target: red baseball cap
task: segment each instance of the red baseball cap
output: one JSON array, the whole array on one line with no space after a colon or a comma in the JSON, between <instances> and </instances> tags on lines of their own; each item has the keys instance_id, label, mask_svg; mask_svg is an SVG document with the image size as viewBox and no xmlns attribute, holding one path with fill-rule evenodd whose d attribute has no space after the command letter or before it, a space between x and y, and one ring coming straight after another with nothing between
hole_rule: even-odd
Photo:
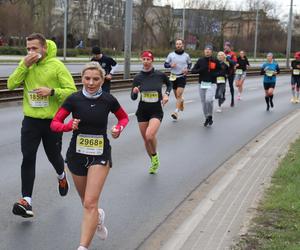
<instances>
[{"instance_id":1,"label":"red baseball cap","mask_svg":"<svg viewBox=\"0 0 300 250\"><path fill-rule=\"evenodd\" d=\"M150 51L143 51L141 54L141 58L149 58L153 61L154 61L154 57L152 52Z\"/></svg>"}]
</instances>

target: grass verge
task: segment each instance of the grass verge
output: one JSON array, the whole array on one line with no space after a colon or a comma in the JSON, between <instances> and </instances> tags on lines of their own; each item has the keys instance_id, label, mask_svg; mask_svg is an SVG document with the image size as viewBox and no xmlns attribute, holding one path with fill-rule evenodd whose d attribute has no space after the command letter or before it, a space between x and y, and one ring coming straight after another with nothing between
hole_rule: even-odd
<instances>
[{"instance_id":1,"label":"grass verge","mask_svg":"<svg viewBox=\"0 0 300 250\"><path fill-rule=\"evenodd\" d=\"M257 214L252 221L247 234L242 236L237 244L236 244L230 249L235 250L254 250L258 249L271 250L300 250L300 138L294 143L292 144L287 154L280 163L279 167L273 175L271 185L267 190L262 201L261 201L257 210Z\"/></svg>"}]
</instances>

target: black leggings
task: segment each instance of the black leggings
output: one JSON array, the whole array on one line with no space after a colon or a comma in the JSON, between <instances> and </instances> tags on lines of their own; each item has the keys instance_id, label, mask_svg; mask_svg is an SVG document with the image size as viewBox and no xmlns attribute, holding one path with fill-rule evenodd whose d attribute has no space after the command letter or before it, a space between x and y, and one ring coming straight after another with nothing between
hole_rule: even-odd
<instances>
[{"instance_id":1,"label":"black leggings","mask_svg":"<svg viewBox=\"0 0 300 250\"><path fill-rule=\"evenodd\" d=\"M234 75L229 75L228 77L228 81L230 89L231 97L231 103L234 104L234 81L235 75L233 74Z\"/></svg>"},{"instance_id":2,"label":"black leggings","mask_svg":"<svg viewBox=\"0 0 300 250\"><path fill-rule=\"evenodd\" d=\"M36 156L39 145L42 140L42 142L48 159L55 169L57 174L60 175L64 172L64 161L61 154L62 138L62 133L56 133L51 131L50 127L51 119L39 119L28 117L24 117L22 124L21 133L21 148L23 159L21 169L22 193L23 197L31 197L32 195L35 176Z\"/></svg>"},{"instance_id":3,"label":"black leggings","mask_svg":"<svg viewBox=\"0 0 300 250\"><path fill-rule=\"evenodd\" d=\"M102 91L108 93L110 93L111 85L111 81L106 79L105 78L104 84L102 86Z\"/></svg>"}]
</instances>

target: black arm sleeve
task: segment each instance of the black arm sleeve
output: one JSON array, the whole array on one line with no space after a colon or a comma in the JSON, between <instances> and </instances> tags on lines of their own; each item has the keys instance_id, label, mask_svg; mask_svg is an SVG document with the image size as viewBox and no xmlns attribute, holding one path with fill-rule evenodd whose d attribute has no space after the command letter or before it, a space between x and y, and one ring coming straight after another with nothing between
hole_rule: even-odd
<instances>
[{"instance_id":1,"label":"black arm sleeve","mask_svg":"<svg viewBox=\"0 0 300 250\"><path fill-rule=\"evenodd\" d=\"M138 96L138 94L134 93L133 94L133 90L135 87L139 87L140 83L139 85L138 76L138 75L134 77L133 82L131 93L131 98L132 100L136 100Z\"/></svg>"},{"instance_id":2,"label":"black arm sleeve","mask_svg":"<svg viewBox=\"0 0 300 250\"><path fill-rule=\"evenodd\" d=\"M163 76L163 80L167 87L166 90L165 94L170 95L170 93L172 89L172 83L169 79L164 73Z\"/></svg>"},{"instance_id":3,"label":"black arm sleeve","mask_svg":"<svg viewBox=\"0 0 300 250\"><path fill-rule=\"evenodd\" d=\"M112 58L110 57L109 59L111 66L116 66L117 62Z\"/></svg>"},{"instance_id":4,"label":"black arm sleeve","mask_svg":"<svg viewBox=\"0 0 300 250\"><path fill-rule=\"evenodd\" d=\"M120 106L119 102L118 101L115 97L111 95L110 98L111 98L110 101L110 109L112 113L114 113L119 110Z\"/></svg>"},{"instance_id":5,"label":"black arm sleeve","mask_svg":"<svg viewBox=\"0 0 300 250\"><path fill-rule=\"evenodd\" d=\"M276 67L277 74L280 74L280 69L278 63Z\"/></svg>"},{"instance_id":6,"label":"black arm sleeve","mask_svg":"<svg viewBox=\"0 0 300 250\"><path fill-rule=\"evenodd\" d=\"M73 109L74 97L73 99L74 94L71 94L71 95L67 97L67 98L64 102L61 107L65 109L71 113L73 111L72 107Z\"/></svg>"},{"instance_id":7,"label":"black arm sleeve","mask_svg":"<svg viewBox=\"0 0 300 250\"><path fill-rule=\"evenodd\" d=\"M250 65L250 64L248 60L248 58L246 58L246 63L249 67Z\"/></svg>"},{"instance_id":8,"label":"black arm sleeve","mask_svg":"<svg viewBox=\"0 0 300 250\"><path fill-rule=\"evenodd\" d=\"M164 65L165 68L171 68L171 64L167 62L165 62Z\"/></svg>"}]
</instances>

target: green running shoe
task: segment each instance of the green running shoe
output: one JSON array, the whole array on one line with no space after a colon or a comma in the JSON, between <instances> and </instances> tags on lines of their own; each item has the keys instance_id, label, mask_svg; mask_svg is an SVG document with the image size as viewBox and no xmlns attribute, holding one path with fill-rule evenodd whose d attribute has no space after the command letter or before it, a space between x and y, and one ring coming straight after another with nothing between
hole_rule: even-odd
<instances>
[{"instance_id":1,"label":"green running shoe","mask_svg":"<svg viewBox=\"0 0 300 250\"><path fill-rule=\"evenodd\" d=\"M159 171L158 170L160 163L158 153L154 156L151 156L151 162L152 166L150 167L149 172L151 174L155 174Z\"/></svg>"}]
</instances>

